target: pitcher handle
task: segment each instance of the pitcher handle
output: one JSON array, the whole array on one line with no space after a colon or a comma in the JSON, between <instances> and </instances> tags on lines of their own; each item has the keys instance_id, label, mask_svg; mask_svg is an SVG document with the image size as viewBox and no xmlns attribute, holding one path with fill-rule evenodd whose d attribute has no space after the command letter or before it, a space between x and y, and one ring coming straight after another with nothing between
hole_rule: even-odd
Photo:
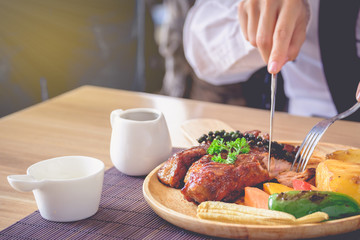
<instances>
[{"instance_id":1,"label":"pitcher handle","mask_svg":"<svg viewBox=\"0 0 360 240\"><path fill-rule=\"evenodd\" d=\"M115 118L119 116L122 111L123 113L123 110L121 109L115 109L117 110L113 110L110 115L110 123L112 128L113 126L113 124L115 120Z\"/></svg>"},{"instance_id":2,"label":"pitcher handle","mask_svg":"<svg viewBox=\"0 0 360 240\"><path fill-rule=\"evenodd\" d=\"M10 185L16 190L23 192L32 191L32 190L41 188L45 183L45 181L43 180L37 180L32 177L33 176L27 175L10 175L6 177Z\"/></svg>"}]
</instances>

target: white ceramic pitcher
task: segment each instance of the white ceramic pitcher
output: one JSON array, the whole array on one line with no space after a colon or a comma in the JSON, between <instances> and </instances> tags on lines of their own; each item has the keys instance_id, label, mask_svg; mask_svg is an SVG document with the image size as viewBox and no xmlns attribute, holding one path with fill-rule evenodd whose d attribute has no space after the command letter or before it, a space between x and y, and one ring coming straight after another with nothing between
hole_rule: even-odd
<instances>
[{"instance_id":1,"label":"white ceramic pitcher","mask_svg":"<svg viewBox=\"0 0 360 240\"><path fill-rule=\"evenodd\" d=\"M112 111L110 115L110 120L112 128L112 131L110 147L110 156L113 164L118 170L128 175L135 176L140 176L148 174L153 169L169 157L172 149L172 145L166 121L162 112L158 110L150 108L136 108L132 109L124 110L119 109Z\"/></svg>"}]
</instances>

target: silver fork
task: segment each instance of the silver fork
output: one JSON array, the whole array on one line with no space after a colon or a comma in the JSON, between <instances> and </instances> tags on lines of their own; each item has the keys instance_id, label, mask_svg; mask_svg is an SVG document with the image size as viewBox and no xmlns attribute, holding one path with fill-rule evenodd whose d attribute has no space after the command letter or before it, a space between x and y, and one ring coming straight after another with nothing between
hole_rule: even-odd
<instances>
[{"instance_id":1,"label":"silver fork","mask_svg":"<svg viewBox=\"0 0 360 240\"><path fill-rule=\"evenodd\" d=\"M304 171L311 156L316 146L320 139L328 128L332 124L337 120L342 119L352 114L360 108L360 102L358 102L349 109L344 112L337 115L331 118L325 119L316 124L309 132L306 136L299 149L298 150L293 163L291 169L292 170L297 161L299 162L295 171L299 173L299 170Z\"/></svg>"}]
</instances>

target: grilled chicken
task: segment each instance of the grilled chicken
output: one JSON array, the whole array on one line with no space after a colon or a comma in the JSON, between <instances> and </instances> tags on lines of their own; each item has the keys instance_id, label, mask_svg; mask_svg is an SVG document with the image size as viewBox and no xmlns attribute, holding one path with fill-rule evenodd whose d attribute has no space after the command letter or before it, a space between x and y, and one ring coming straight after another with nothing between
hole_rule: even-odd
<instances>
[{"instance_id":1,"label":"grilled chicken","mask_svg":"<svg viewBox=\"0 0 360 240\"><path fill-rule=\"evenodd\" d=\"M295 173L290 171L291 164L289 160L293 159L297 150L294 146L286 144L275 144L278 151L272 152L271 157L272 158L270 172L267 171L268 157L268 151L264 145L252 145L250 152L247 154L239 154L234 164L229 164L214 162L211 160L213 156L206 153L210 143L208 142L199 146L184 150L170 157L158 171L158 179L164 184L176 188L182 188L181 191L186 199L196 203L200 203L208 200L233 202L243 193L245 186L254 186L265 181L275 179L288 186L293 178L309 179L315 175L310 170L306 173ZM260 136L263 140L269 137L265 134L260 135L260 131L255 130L247 132L256 137Z\"/></svg>"},{"instance_id":2,"label":"grilled chicken","mask_svg":"<svg viewBox=\"0 0 360 240\"><path fill-rule=\"evenodd\" d=\"M206 150L209 145L202 145L188 149L187 149L175 154L167 160L163 166L159 169L158 174L158 179L164 184L174 188L179 188L183 186L183 181L186 174L190 166L196 161L207 153Z\"/></svg>"},{"instance_id":3,"label":"grilled chicken","mask_svg":"<svg viewBox=\"0 0 360 240\"><path fill-rule=\"evenodd\" d=\"M270 178L268 172L261 163L257 160L255 155L247 154L238 155L238 158L234 164L226 164L209 161L205 161L209 159L203 157L200 161L196 162L189 170L187 177L188 178L185 185L181 191L186 199L198 203L209 200L216 201L225 201L230 202L236 200L242 192L246 186L252 186L271 179Z\"/></svg>"},{"instance_id":4,"label":"grilled chicken","mask_svg":"<svg viewBox=\"0 0 360 240\"><path fill-rule=\"evenodd\" d=\"M293 187L292 183L294 179L297 179L308 182L313 185L315 185L315 178L316 169L314 168L308 168L304 171L299 173L294 171L286 171L282 172L276 176L277 181L280 183L289 187Z\"/></svg>"}]
</instances>

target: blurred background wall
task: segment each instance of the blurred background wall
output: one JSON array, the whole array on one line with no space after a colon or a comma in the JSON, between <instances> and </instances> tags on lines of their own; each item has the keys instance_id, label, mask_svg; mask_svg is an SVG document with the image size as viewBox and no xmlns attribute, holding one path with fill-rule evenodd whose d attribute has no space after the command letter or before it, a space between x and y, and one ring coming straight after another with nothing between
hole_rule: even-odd
<instances>
[{"instance_id":1,"label":"blurred background wall","mask_svg":"<svg viewBox=\"0 0 360 240\"><path fill-rule=\"evenodd\" d=\"M145 4L144 0L10 0L0 0L0 117L37 103L44 99L53 97L82 85L88 84L136 91L157 92L161 89L164 72L164 63L154 39L154 25L150 13L152 4Z\"/></svg>"}]
</instances>

